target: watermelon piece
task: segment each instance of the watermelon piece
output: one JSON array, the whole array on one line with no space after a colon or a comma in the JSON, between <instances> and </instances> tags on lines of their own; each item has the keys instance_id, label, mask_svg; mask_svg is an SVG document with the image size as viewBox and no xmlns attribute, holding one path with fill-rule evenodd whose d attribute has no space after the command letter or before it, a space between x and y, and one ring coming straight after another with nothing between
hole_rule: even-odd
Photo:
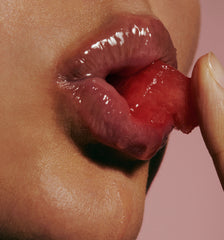
<instances>
[{"instance_id":1,"label":"watermelon piece","mask_svg":"<svg viewBox=\"0 0 224 240\"><path fill-rule=\"evenodd\" d=\"M191 79L185 76L174 68L159 60L154 62L142 70L128 77L112 78L111 83L121 95L125 98L129 105L131 113L135 119L147 125L151 125L155 128L162 130L168 126L172 126L180 130L185 133L189 133L192 129L198 125L194 103L191 94Z\"/></svg>"}]
</instances>

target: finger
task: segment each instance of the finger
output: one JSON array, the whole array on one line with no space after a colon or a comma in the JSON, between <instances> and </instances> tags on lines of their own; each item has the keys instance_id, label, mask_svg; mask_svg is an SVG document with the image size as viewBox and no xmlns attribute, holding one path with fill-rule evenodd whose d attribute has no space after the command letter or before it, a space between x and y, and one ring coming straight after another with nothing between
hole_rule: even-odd
<instances>
[{"instance_id":1,"label":"finger","mask_svg":"<svg viewBox=\"0 0 224 240\"><path fill-rule=\"evenodd\" d=\"M220 63L212 52L199 59L195 66L193 73L192 80L192 89L196 103L198 113L199 125L206 145L212 157L217 172L223 188L224 190L224 70Z\"/></svg>"}]
</instances>

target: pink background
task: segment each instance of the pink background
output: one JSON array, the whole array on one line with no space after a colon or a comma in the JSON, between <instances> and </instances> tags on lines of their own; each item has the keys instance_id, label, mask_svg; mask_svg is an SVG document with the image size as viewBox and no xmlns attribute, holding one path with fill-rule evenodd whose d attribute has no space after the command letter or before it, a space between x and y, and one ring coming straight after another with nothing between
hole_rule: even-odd
<instances>
[{"instance_id":1,"label":"pink background","mask_svg":"<svg viewBox=\"0 0 224 240\"><path fill-rule=\"evenodd\" d=\"M151 187L146 199L144 220L142 228L139 235L138 240L224 240L224 195L213 165L212 161L203 142L199 129L197 128L189 135L184 135L178 132L172 132L165 157L159 172ZM202 17L201 28L201 34L195 60L200 56L212 50L224 65L224 0L201 0L201 13Z\"/></svg>"}]
</instances>

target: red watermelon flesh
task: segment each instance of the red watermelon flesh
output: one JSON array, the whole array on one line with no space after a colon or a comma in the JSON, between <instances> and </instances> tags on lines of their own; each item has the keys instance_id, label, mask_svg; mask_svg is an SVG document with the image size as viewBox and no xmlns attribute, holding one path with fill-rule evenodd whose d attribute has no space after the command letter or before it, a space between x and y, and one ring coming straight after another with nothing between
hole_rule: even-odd
<instances>
[{"instance_id":1,"label":"red watermelon flesh","mask_svg":"<svg viewBox=\"0 0 224 240\"><path fill-rule=\"evenodd\" d=\"M131 113L136 120L146 124L152 125L156 129L161 130L169 126L175 127L185 133L189 133L192 129L198 125L196 115L194 104L191 94L191 79L185 76L174 68L158 60L135 74L128 77L119 77L117 82L115 77L111 83L121 95L125 98L129 105Z\"/></svg>"}]
</instances>

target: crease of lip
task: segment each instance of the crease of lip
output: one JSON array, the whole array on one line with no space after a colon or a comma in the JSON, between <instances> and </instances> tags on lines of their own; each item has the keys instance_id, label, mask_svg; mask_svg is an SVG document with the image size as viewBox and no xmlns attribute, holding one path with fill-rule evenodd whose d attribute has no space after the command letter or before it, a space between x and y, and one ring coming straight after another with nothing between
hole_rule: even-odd
<instances>
[{"instance_id":1,"label":"crease of lip","mask_svg":"<svg viewBox=\"0 0 224 240\"><path fill-rule=\"evenodd\" d=\"M114 17L111 22L106 25L107 29L102 29L96 34L94 39L91 39L79 48L75 55L71 56L64 61L59 68L58 85L65 97L66 104L70 110L71 118L79 118L83 125L88 128L94 137L100 142L124 152L139 159L146 160L150 158L165 144L167 136L172 129L171 127L162 130L162 132L155 131L152 127L143 125L139 123L131 116L128 105L125 99L117 93L115 89L104 80L108 74L113 73L127 67L138 70L148 65L152 62L159 59L175 67L177 66L176 57L176 52L169 34L167 30L159 20L150 16L143 16L129 15L125 14ZM123 32L123 38L120 36Z\"/></svg>"}]
</instances>

